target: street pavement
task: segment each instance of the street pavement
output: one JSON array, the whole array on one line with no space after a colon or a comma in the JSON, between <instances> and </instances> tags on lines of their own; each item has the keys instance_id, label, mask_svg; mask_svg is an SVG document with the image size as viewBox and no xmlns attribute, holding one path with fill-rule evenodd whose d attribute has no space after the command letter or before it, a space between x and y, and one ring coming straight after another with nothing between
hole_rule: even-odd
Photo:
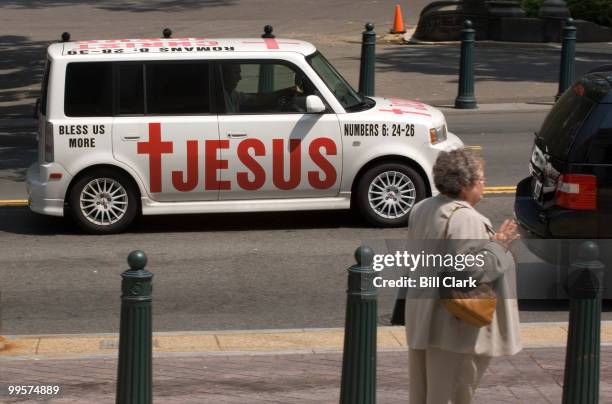
<instances>
[{"instance_id":1,"label":"street pavement","mask_svg":"<svg viewBox=\"0 0 612 404\"><path fill-rule=\"evenodd\" d=\"M236 0L182 1L91 1L55 0L50 2L6 0L0 3L0 24L3 28L0 43L0 116L30 116L38 92L44 65L45 51L49 43L58 41L62 32L69 31L73 39L144 38L158 37L164 27L173 28L174 36L237 37L252 37L261 35L263 25L272 24L278 37L311 40L356 88L358 79L361 34L367 21L375 23L379 39L377 46L376 95L417 99L436 105L452 105L457 93L457 80L459 60L459 44L423 45L402 45L384 40L392 24L395 2L387 0L342 0L331 2L324 0L288 0L271 5L265 0L242 2ZM480 103L520 102L525 103L552 102L557 92L560 58L560 44L499 44L492 42L478 42L475 49L476 97ZM612 49L608 44L587 44L577 43L576 74L580 75L600 65L610 64ZM402 5L408 29L414 28L420 11L429 1L414 0Z\"/></svg>"},{"instance_id":2,"label":"street pavement","mask_svg":"<svg viewBox=\"0 0 612 404\"><path fill-rule=\"evenodd\" d=\"M166 404L267 403L338 403L342 358L341 353L297 354L278 354L264 355L189 355L156 357L153 362L153 402ZM116 385L117 360L110 358L80 358L74 359L27 361L1 361L2 373L0 381L3 385L4 403L40 403L44 397L7 397L5 385L24 384L59 385L63 392L56 398L45 402L72 404L113 403ZM523 349L517 356L494 358L486 372L474 397L473 404L511 404L522 403L539 404L560 403L562 395L564 352L562 348ZM407 351L382 351L377 354L377 402L384 404L404 404L408 402L409 377ZM600 403L612 403L612 347L606 346L602 350Z\"/></svg>"}]
</instances>

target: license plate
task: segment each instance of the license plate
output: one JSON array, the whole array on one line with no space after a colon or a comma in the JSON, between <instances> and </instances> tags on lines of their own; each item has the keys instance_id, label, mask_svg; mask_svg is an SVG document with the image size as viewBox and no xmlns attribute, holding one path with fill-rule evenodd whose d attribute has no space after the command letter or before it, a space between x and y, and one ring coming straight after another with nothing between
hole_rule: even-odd
<instances>
[{"instance_id":1,"label":"license plate","mask_svg":"<svg viewBox=\"0 0 612 404\"><path fill-rule=\"evenodd\" d=\"M542 190L542 183L538 180L536 178L535 187L534 185L533 195L534 199L539 200Z\"/></svg>"}]
</instances>

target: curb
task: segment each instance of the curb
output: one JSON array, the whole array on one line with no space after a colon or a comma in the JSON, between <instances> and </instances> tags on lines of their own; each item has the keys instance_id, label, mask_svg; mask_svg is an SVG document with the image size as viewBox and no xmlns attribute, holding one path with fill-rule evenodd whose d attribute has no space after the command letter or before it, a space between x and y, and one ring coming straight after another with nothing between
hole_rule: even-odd
<instances>
[{"instance_id":1,"label":"curb","mask_svg":"<svg viewBox=\"0 0 612 404\"><path fill-rule=\"evenodd\" d=\"M344 339L344 328L309 329L212 331L208 332L161 332L153 334L153 351L155 356L180 355L262 355L295 353L306 354L338 352L342 351ZM38 335L10 336L6 337L6 348L0 352L0 361L13 360L28 360L95 357L116 357L118 348L118 334L68 334L66 335ZM521 334L524 348L565 347L567 340L567 323L526 323L521 325ZM404 327L378 327L377 344L379 351L402 351L407 348ZM601 341L603 345L612 345L612 321L602 321Z\"/></svg>"},{"instance_id":2,"label":"curb","mask_svg":"<svg viewBox=\"0 0 612 404\"><path fill-rule=\"evenodd\" d=\"M454 105L443 104L435 105L433 106L439 109L446 115L476 114L499 113L514 113L537 112L548 112L554 104L554 102L517 103L506 103L484 104L479 104L477 108L473 109L458 109L454 108Z\"/></svg>"},{"instance_id":3,"label":"curb","mask_svg":"<svg viewBox=\"0 0 612 404\"><path fill-rule=\"evenodd\" d=\"M510 48L519 49L524 48L554 50L561 50L561 43L551 42L540 43L522 42L493 41L491 40L478 40L474 44L479 47L494 48ZM436 42L419 40L411 36L405 36L403 40L405 45L422 46L454 45L461 46L461 40L453 41L440 41Z\"/></svg>"},{"instance_id":4,"label":"curb","mask_svg":"<svg viewBox=\"0 0 612 404\"><path fill-rule=\"evenodd\" d=\"M26 199L8 199L4 200L0 200L0 207L17 207L28 206L29 204L28 200Z\"/></svg>"}]
</instances>

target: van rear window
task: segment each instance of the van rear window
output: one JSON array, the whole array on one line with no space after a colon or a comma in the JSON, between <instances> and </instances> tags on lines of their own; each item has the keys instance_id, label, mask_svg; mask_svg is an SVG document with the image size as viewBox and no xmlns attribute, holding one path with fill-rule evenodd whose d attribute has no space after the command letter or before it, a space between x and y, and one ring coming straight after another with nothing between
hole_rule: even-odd
<instances>
[{"instance_id":1,"label":"van rear window","mask_svg":"<svg viewBox=\"0 0 612 404\"><path fill-rule=\"evenodd\" d=\"M143 64L118 65L118 79L119 83L118 88L119 93L118 98L118 111L119 115L123 115L144 114L144 91L143 68Z\"/></svg>"},{"instance_id":2,"label":"van rear window","mask_svg":"<svg viewBox=\"0 0 612 404\"><path fill-rule=\"evenodd\" d=\"M64 109L67 116L77 117L112 116L112 64L109 62L85 62L81 63L68 63L66 74L65 99Z\"/></svg>"},{"instance_id":3,"label":"van rear window","mask_svg":"<svg viewBox=\"0 0 612 404\"><path fill-rule=\"evenodd\" d=\"M210 112L209 78L209 64L204 62L180 62L178 63L146 63L146 72L147 93L146 94L147 114L198 114Z\"/></svg>"},{"instance_id":4,"label":"van rear window","mask_svg":"<svg viewBox=\"0 0 612 404\"><path fill-rule=\"evenodd\" d=\"M538 134L538 140L539 146L543 146L547 153L556 158L564 159L569 153L571 147L578 132L590 114L596 104L595 102L584 96L584 89L578 84L571 89L565 92L563 96L558 100L546 118Z\"/></svg>"}]
</instances>

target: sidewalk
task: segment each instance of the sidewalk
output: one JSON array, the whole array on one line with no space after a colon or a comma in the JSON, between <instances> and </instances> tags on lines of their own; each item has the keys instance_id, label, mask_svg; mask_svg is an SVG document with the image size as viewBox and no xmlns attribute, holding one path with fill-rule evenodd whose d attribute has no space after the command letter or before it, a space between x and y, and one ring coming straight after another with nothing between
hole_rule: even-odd
<instances>
[{"instance_id":1,"label":"sidewalk","mask_svg":"<svg viewBox=\"0 0 612 404\"><path fill-rule=\"evenodd\" d=\"M343 329L281 330L155 333L153 340L154 350L153 383L155 402L161 403L338 403L341 372ZM6 349L0 352L0 401L10 403L113 403L114 399L117 367L117 334L88 335L9 336ZM530 323L520 325L525 349L519 355L494 359L483 380L474 403L557 403L561 401L567 323ZM408 403L408 360L403 327L379 327L377 341L379 350L377 371L378 403ZM612 402L612 322L602 322L601 402ZM51 400L47 397L7 397L7 385L58 385L63 390L59 396Z\"/></svg>"},{"instance_id":2,"label":"sidewalk","mask_svg":"<svg viewBox=\"0 0 612 404\"><path fill-rule=\"evenodd\" d=\"M172 404L211 403L338 403L342 356L338 353L318 354L291 354L216 356L198 354L156 357L153 362L153 390L155 402ZM116 359L83 359L3 361L0 382L6 392L6 384L31 384L60 385L63 392L56 398L11 398L0 396L7 403L38 403L42 402L90 404L114 403L117 363ZM494 358L475 395L474 404L507 403L561 403L564 357L564 348L530 348L513 357ZM379 352L377 372L377 399L380 404L407 403L409 381L407 351ZM602 347L601 386L600 402L612 402L612 347Z\"/></svg>"}]
</instances>

